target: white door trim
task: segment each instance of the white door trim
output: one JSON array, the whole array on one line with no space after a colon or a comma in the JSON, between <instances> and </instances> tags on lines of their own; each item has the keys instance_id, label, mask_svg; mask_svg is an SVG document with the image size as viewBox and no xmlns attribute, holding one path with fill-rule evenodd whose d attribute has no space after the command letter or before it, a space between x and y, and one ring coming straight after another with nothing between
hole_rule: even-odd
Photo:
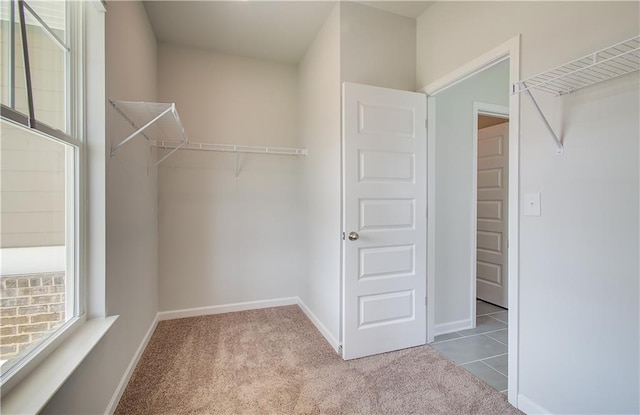
<instances>
[{"instance_id":1,"label":"white door trim","mask_svg":"<svg viewBox=\"0 0 640 415\"><path fill-rule=\"evenodd\" d=\"M471 269L471 276L470 305L472 324L475 329L476 325L475 323L476 311L477 285L477 270L476 266L477 260L477 202L478 194L477 190L478 150L478 115L484 115L501 118L509 118L509 107L474 101L473 104L473 134L472 155L473 159L472 164L472 206L476 206L472 210L472 215L471 220L472 226L471 249L471 256L472 260Z\"/></svg>"},{"instance_id":2,"label":"white door trim","mask_svg":"<svg viewBox=\"0 0 640 415\"><path fill-rule=\"evenodd\" d=\"M427 267L428 339L432 342L433 326L433 306L435 298L434 288L435 256L434 246L435 212L434 194L435 174L435 121L434 95L454 85L499 62L509 59L510 86L520 80L520 34L419 90L428 95L428 174L428 238ZM509 203L508 234L509 245L508 252L508 267L509 329L508 346L509 354L508 401L517 408L518 402L519 378L518 374L519 338L519 172L519 136L520 102L518 94L510 94L509 101L510 124L509 129L510 138L509 145Z\"/></svg>"},{"instance_id":3,"label":"white door trim","mask_svg":"<svg viewBox=\"0 0 640 415\"><path fill-rule=\"evenodd\" d=\"M435 316L435 243L436 217L435 205L436 183L435 176L436 154L435 136L436 126L436 111L435 98L427 95L427 236L427 339L427 343L433 342L436 335Z\"/></svg>"}]
</instances>

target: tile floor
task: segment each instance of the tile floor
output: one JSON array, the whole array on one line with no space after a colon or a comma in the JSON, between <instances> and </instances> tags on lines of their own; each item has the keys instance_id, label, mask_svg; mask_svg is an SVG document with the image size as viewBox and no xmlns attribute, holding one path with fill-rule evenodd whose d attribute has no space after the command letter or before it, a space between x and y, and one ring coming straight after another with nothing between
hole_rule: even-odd
<instances>
[{"instance_id":1,"label":"tile floor","mask_svg":"<svg viewBox=\"0 0 640 415\"><path fill-rule=\"evenodd\" d=\"M482 301L478 299L477 306L476 328L437 336L431 345L446 356L497 390L503 393L507 391L508 368L507 364L508 358L507 340L508 336L508 312L504 309Z\"/></svg>"}]
</instances>

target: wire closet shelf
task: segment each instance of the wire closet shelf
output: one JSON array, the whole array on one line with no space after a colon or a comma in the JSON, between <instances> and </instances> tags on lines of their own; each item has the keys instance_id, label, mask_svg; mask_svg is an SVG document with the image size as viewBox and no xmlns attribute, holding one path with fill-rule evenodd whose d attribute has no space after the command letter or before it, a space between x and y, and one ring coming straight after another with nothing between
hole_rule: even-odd
<instances>
[{"instance_id":1,"label":"wire closet shelf","mask_svg":"<svg viewBox=\"0 0 640 415\"><path fill-rule=\"evenodd\" d=\"M556 146L556 153L560 155L564 154L564 145L549 123L531 91L535 90L551 94L557 97L569 94L582 88L606 81L640 70L640 34L632 38L595 52L565 64L513 84L512 94L526 93L539 113Z\"/></svg>"},{"instance_id":2,"label":"wire closet shelf","mask_svg":"<svg viewBox=\"0 0 640 415\"><path fill-rule=\"evenodd\" d=\"M305 149L280 147L239 145L204 143L190 142L180 148L183 150L207 151L222 152L241 153L260 154L287 155L296 156L307 155L307 150ZM152 140L152 145L162 149L175 149L180 145L180 141L162 140Z\"/></svg>"},{"instance_id":3,"label":"wire closet shelf","mask_svg":"<svg viewBox=\"0 0 640 415\"><path fill-rule=\"evenodd\" d=\"M135 131L118 143L112 146L111 156L115 155L123 146L138 136L145 137L151 146L170 151L158 160L155 164L157 166L177 151L182 150L228 152L236 154L236 177L239 172L239 161L238 157L240 153L300 156L307 156L307 149L265 146L257 146L222 144L192 142L188 138L181 120L178 114L175 103L136 102L130 101L108 100L113 108L133 127Z\"/></svg>"},{"instance_id":4,"label":"wire closet shelf","mask_svg":"<svg viewBox=\"0 0 640 415\"><path fill-rule=\"evenodd\" d=\"M514 93L532 90L538 90L558 96L565 95L582 88L602 82L640 70L640 35L595 52L565 64L518 82L514 88Z\"/></svg>"}]
</instances>

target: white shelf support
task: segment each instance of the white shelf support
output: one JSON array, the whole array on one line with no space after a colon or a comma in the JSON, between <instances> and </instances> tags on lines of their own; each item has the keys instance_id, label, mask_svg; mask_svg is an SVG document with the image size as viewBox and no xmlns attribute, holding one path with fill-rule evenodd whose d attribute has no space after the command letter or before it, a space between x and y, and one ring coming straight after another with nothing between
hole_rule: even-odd
<instances>
[{"instance_id":1,"label":"white shelf support","mask_svg":"<svg viewBox=\"0 0 640 415\"><path fill-rule=\"evenodd\" d=\"M111 153L112 157L126 144L139 135L143 136L152 144L158 140L152 140L149 136L153 137L157 134L165 138L180 138L180 140L175 141L177 144L174 149L154 163L157 166L172 155L179 149L188 144L188 139L185 130L174 103L133 102L123 101L109 100L112 107L136 130L116 145L112 146ZM151 125L156 127L153 133L149 133ZM170 112L172 117L167 116Z\"/></svg>"},{"instance_id":2,"label":"white shelf support","mask_svg":"<svg viewBox=\"0 0 640 415\"><path fill-rule=\"evenodd\" d=\"M139 128L115 146L112 145L111 156L115 155L119 149L130 141L134 138L139 134L140 134L159 119L169 112L172 108L168 108L168 109L164 111L150 121L142 127Z\"/></svg>"},{"instance_id":3,"label":"white shelf support","mask_svg":"<svg viewBox=\"0 0 640 415\"><path fill-rule=\"evenodd\" d=\"M165 155L161 158L155 163L155 166L157 166L172 155L186 144L186 142L181 142L178 146Z\"/></svg>"},{"instance_id":4,"label":"white shelf support","mask_svg":"<svg viewBox=\"0 0 640 415\"><path fill-rule=\"evenodd\" d=\"M547 128L551 134L556 144L558 154L563 154L563 144L551 127L532 94L531 90L533 89L558 96L566 95L585 87L593 85L640 70L640 34L632 38L595 52L565 64L513 84L512 89L514 95L526 91L540 114Z\"/></svg>"},{"instance_id":5,"label":"white shelf support","mask_svg":"<svg viewBox=\"0 0 640 415\"><path fill-rule=\"evenodd\" d=\"M551 126L548 121L531 92L528 88L526 91L532 102L539 113L545 125L552 137L555 143L556 147L556 155L564 155L564 147L561 141Z\"/></svg>"}]
</instances>

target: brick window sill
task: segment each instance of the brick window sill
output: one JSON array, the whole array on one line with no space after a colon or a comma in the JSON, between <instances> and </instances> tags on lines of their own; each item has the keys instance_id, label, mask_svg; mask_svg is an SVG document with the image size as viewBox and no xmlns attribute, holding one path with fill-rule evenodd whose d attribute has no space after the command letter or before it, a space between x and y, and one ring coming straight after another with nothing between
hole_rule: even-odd
<instances>
[{"instance_id":1,"label":"brick window sill","mask_svg":"<svg viewBox=\"0 0 640 415\"><path fill-rule=\"evenodd\" d=\"M82 362L113 324L119 316L112 316L104 318L97 318L88 320L72 334L38 366L5 395L3 394L0 406L0 413L7 414L39 413L60 387Z\"/></svg>"}]
</instances>

